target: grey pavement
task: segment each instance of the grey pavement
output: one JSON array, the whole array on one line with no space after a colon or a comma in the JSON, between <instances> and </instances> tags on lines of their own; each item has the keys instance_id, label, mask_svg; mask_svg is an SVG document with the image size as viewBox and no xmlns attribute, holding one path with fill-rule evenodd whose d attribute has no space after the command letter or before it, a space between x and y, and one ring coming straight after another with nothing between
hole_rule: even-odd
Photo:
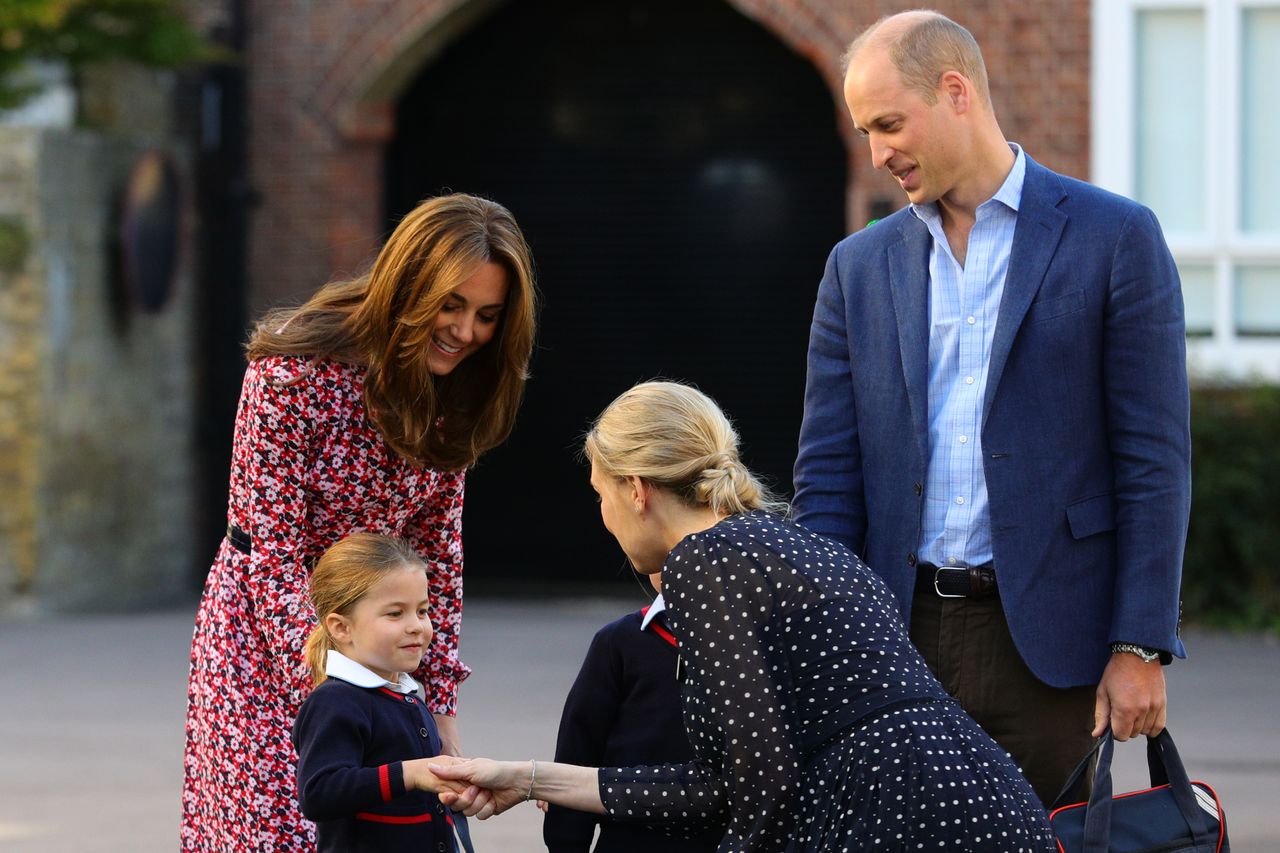
<instances>
[{"instance_id":1,"label":"grey pavement","mask_svg":"<svg viewBox=\"0 0 1280 853\"><path fill-rule=\"evenodd\" d=\"M177 849L187 650L195 605L182 609L142 615L0 619L0 846L11 853L169 851ZM1170 725L1191 775L1213 784L1224 801L1235 851L1280 851L1280 821L1275 820L1280 778L1280 646L1273 639L1194 632L1187 639L1193 658L1169 668ZM475 669L461 696L461 731L467 752L502 758L551 757L561 703L595 629L640 603L613 599L490 600L472 596L467 605L462 657ZM480 851L539 851L541 814L525 804L500 817L474 825L473 836ZM1116 791L1146 787L1143 749L1135 743L1119 747Z\"/></svg>"}]
</instances>

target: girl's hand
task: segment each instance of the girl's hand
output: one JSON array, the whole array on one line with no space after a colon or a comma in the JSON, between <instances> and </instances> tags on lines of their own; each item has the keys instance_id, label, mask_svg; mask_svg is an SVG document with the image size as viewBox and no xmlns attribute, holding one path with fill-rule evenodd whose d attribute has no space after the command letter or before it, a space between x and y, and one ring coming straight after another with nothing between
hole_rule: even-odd
<instances>
[{"instance_id":1,"label":"girl's hand","mask_svg":"<svg viewBox=\"0 0 1280 853\"><path fill-rule=\"evenodd\" d=\"M416 759L402 762L406 789L426 791L438 794L460 794L465 792L469 786L465 783L443 779L433 772L432 765L445 766L462 761L450 755L443 755L432 758Z\"/></svg>"}]
</instances>

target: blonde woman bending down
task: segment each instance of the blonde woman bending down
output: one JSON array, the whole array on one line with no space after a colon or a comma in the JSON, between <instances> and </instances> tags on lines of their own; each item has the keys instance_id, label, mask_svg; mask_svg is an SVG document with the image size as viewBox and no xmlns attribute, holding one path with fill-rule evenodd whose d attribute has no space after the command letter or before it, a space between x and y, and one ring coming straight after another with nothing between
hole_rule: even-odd
<instances>
[{"instance_id":1,"label":"blonde woman bending down","mask_svg":"<svg viewBox=\"0 0 1280 853\"><path fill-rule=\"evenodd\" d=\"M531 797L625 821L723 826L722 851L950 848L1001 852L1055 850L1039 801L1010 759L941 688L909 641L894 600L880 579L844 547L788 522L776 513L782 508L740 462L734 429L713 401L693 388L667 381L638 384L609 405L585 439L604 523L639 572L663 572L670 627L678 639L683 660L681 690L685 722L697 759L686 765L597 769L539 761L499 762L479 758L432 771L485 789L460 795L441 794L442 801L484 818Z\"/></svg>"}]
</instances>

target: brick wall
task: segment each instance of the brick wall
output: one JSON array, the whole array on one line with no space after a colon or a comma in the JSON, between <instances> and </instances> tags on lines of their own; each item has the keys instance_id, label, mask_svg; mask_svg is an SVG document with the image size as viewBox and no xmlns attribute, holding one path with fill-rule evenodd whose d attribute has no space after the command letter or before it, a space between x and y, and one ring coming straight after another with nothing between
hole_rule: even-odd
<instances>
[{"instance_id":1,"label":"brick wall","mask_svg":"<svg viewBox=\"0 0 1280 853\"><path fill-rule=\"evenodd\" d=\"M502 5L494 0L371 0L321 4L300 0L275 0L250 5L251 169L263 199L254 219L251 253L252 310L308 293L336 272L352 272L368 259L380 240L382 147L394 133L392 110L398 89L450 38ZM1008 138L1023 143L1040 162L1071 175L1087 178L1089 130L1089 0L946 0L933 5L971 29L985 50L997 112ZM842 101L838 59L855 33L881 15L920 5L912 2L825 0L728 0L738 9L816 65L832 92L832 117L849 145L849 227L864 223L871 204L879 198L902 204L901 190L870 167L865 145L853 135Z\"/></svg>"}]
</instances>

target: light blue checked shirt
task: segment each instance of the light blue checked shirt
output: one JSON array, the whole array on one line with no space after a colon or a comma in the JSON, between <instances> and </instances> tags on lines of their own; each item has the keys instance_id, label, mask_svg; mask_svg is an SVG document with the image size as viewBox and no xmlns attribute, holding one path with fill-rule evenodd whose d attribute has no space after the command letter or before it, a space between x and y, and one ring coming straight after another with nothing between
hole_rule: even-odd
<instances>
[{"instance_id":1,"label":"light blue checked shirt","mask_svg":"<svg viewBox=\"0 0 1280 853\"><path fill-rule=\"evenodd\" d=\"M944 233L937 204L911 205L913 213L928 227L933 239L929 260L930 341L928 358L929 454L924 494L922 537L918 551L921 561L941 565L978 566L992 561L988 495L982 461L981 420L994 333L1007 272L1025 173L1025 156L1019 146L1010 144L1016 156L1013 168L996 194L977 208L976 220L969 234L965 267L956 262Z\"/></svg>"}]
</instances>

